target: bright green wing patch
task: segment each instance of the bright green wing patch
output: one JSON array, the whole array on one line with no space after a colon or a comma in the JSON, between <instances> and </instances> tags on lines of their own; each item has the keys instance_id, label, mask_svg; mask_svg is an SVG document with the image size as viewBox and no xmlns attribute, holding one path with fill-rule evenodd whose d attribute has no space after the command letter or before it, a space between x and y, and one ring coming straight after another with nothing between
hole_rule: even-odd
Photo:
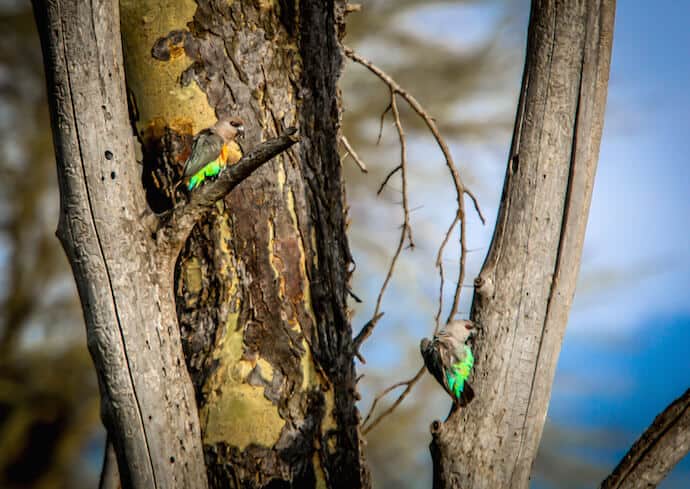
<instances>
[{"instance_id":1,"label":"bright green wing patch","mask_svg":"<svg viewBox=\"0 0 690 489\"><path fill-rule=\"evenodd\" d=\"M446 372L446 377L449 388L452 394L459 399L464 389L464 384L469 376L474 364L474 358L471 350L469 346L465 345L465 356L463 360L453 365L451 369Z\"/></svg>"},{"instance_id":2,"label":"bright green wing patch","mask_svg":"<svg viewBox=\"0 0 690 489\"><path fill-rule=\"evenodd\" d=\"M216 177L220 172L224 166L219 158L209 163L191 177L188 184L188 190L192 190L197 187L201 185L204 180L208 177Z\"/></svg>"}]
</instances>

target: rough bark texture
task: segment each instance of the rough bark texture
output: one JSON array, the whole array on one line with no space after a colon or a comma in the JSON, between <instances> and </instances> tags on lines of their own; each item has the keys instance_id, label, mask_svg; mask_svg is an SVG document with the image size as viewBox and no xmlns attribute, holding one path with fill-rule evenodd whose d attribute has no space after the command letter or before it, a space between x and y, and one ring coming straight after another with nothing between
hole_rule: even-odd
<instances>
[{"instance_id":1,"label":"rough bark texture","mask_svg":"<svg viewBox=\"0 0 690 489\"><path fill-rule=\"evenodd\" d=\"M671 471L676 464L687 455L690 450L690 389L658 415L652 424L635 443L610 475L601 485L601 489L646 489L656 487Z\"/></svg>"},{"instance_id":2,"label":"rough bark texture","mask_svg":"<svg viewBox=\"0 0 690 489\"><path fill-rule=\"evenodd\" d=\"M576 282L597 161L606 99L615 5L614 0L535 0L532 4L525 69L513 141L496 229L488 256L476 283L472 318L484 328L477 341L476 365L472 381L477 396L467 409L455 411L446 422L433 425L432 452L435 488L527 488L547 411L554 374Z\"/></svg>"},{"instance_id":3,"label":"rough bark texture","mask_svg":"<svg viewBox=\"0 0 690 489\"><path fill-rule=\"evenodd\" d=\"M117 2L110 0L35 0L34 8L44 53L61 197L61 211L57 233L70 260L79 290L87 329L88 346L97 369L101 388L103 420L113 440L124 486L139 488L205 488L206 482L198 417L192 386L184 364L175 312L171 267L158 263L152 242L140 219L146 209L127 111Z\"/></svg>"},{"instance_id":4,"label":"rough bark texture","mask_svg":"<svg viewBox=\"0 0 690 489\"><path fill-rule=\"evenodd\" d=\"M171 188L180 175L193 134L213 123L216 116L229 113L243 117L246 129L245 150L293 125L300 128L301 145L282 154L230 194L213 212L195 227L180 256L175 270L175 293L185 355L196 391L211 487L366 487L369 479L362 461L355 396L355 377L346 300L351 260L345 234L345 214L340 162L336 149L340 118L337 82L342 64L337 38L342 28L339 3L331 1L232 2L216 0L121 0L123 39L132 114L143 151L143 182L151 208L161 212L183 197Z\"/></svg>"}]
</instances>

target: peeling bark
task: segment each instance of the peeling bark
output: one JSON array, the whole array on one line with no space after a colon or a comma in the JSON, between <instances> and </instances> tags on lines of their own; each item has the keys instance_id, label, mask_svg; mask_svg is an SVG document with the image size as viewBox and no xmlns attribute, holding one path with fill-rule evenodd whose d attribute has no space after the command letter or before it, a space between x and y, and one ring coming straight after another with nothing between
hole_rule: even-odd
<instances>
[{"instance_id":1,"label":"peeling bark","mask_svg":"<svg viewBox=\"0 0 690 489\"><path fill-rule=\"evenodd\" d=\"M477 396L466 409L454 412L445 423L434 424L432 446L435 488L527 488L546 416L554 373L576 283L601 136L609 70L615 4L614 0L535 0L532 4L525 69L513 141L498 219L490 251L476 283L472 319L484 328L477 340L476 365L471 381Z\"/></svg>"}]
</instances>

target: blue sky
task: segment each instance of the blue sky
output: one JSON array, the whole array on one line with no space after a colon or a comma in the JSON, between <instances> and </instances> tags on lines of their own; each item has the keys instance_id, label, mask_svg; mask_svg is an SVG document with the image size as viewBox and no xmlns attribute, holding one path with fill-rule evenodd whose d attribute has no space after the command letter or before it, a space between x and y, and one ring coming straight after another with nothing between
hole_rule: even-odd
<instances>
[{"instance_id":1,"label":"blue sky","mask_svg":"<svg viewBox=\"0 0 690 489\"><path fill-rule=\"evenodd\" d=\"M561 449L564 453L610 471L631 444L666 405L690 387L690 175L690 149L690 53L690 2L618 1L607 115L583 258L579 285L555 380L549 415L552 424L570 427L582 433L599 433L603 436L584 437ZM364 351L371 360L363 369L394 370L400 363L399 356L413 350L419 337L428 333L438 285L436 275L427 273L433 266L433 249L454 211L439 204L452 201L451 191L428 179L423 183L412 183L412 206L424 205L413 217L413 224L422 228L422 244L401 266L402 284L394 284L384 308L388 316L376 334L383 340L368 343ZM491 224L481 228L475 219L469 223L469 246L481 250L470 256L468 283L478 271L490 239L502 183L509 139L506 135L490 141L454 141L450 146L481 201ZM484 35L500 16L494 7L432 3L403 16L399 28L412 30L421 37L448 43L462 52ZM512 67L515 89L489 93L459 104L457 112L471 115L514 109L522 62L518 55ZM424 181L425 172L439 171L429 140L413 140L410 145L410 161L422 160L414 175ZM357 217L373 211L368 202L352 202L354 227L353 246L361 270L375 270L373 258L358 244ZM668 489L689 487L690 460L685 459L661 487ZM364 273L355 276L355 284L370 297L380 282L380 277ZM558 483L537 477L534 488L564 487ZM354 325L365 322L370 309L365 303L356 316ZM430 407L429 420L444 414L444 408ZM367 410L373 386L365 395L362 409ZM368 54L378 62L379 50L368 47ZM379 210L381 214L368 219L381 220L391 216ZM463 308L467 311L471 293L465 293ZM456 251L451 249L446 256L451 260Z\"/></svg>"}]
</instances>

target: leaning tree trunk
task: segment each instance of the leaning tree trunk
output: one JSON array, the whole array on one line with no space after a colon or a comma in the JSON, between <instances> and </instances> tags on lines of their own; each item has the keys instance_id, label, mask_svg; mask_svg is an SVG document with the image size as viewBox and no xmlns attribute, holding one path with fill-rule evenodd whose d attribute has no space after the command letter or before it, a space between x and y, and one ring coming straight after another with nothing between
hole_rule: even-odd
<instances>
[{"instance_id":1,"label":"leaning tree trunk","mask_svg":"<svg viewBox=\"0 0 690 489\"><path fill-rule=\"evenodd\" d=\"M600 142L607 89L615 5L615 0L534 0L530 20L526 63L513 141L496 229L487 259L476 282L472 318L484 328L478 340L474 384L477 397L466 409L455 412L445 423L433 425L434 488L527 488L547 411L557 361L576 283Z\"/></svg>"},{"instance_id":2,"label":"leaning tree trunk","mask_svg":"<svg viewBox=\"0 0 690 489\"><path fill-rule=\"evenodd\" d=\"M332 1L228 2L224 0L120 0L90 0L35 0L35 10L44 47L60 180L62 209L59 233L73 266L83 305L90 349L99 373L105 423L113 442L124 487L199 488L210 487L366 487L369 483L361 452L351 332L346 301L351 259L345 233L346 221L342 178L337 146L340 116L337 82L341 67L339 44L344 4ZM257 165L246 166L193 193L190 199L174 188L194 134L227 112L243 117L247 131L243 152L291 126L298 126L302 143L265 166L225 198L215 201ZM120 47L120 17L122 26L127 96ZM140 162L136 162L132 131L141 145ZM281 149L293 143L284 135Z\"/></svg>"}]
</instances>

